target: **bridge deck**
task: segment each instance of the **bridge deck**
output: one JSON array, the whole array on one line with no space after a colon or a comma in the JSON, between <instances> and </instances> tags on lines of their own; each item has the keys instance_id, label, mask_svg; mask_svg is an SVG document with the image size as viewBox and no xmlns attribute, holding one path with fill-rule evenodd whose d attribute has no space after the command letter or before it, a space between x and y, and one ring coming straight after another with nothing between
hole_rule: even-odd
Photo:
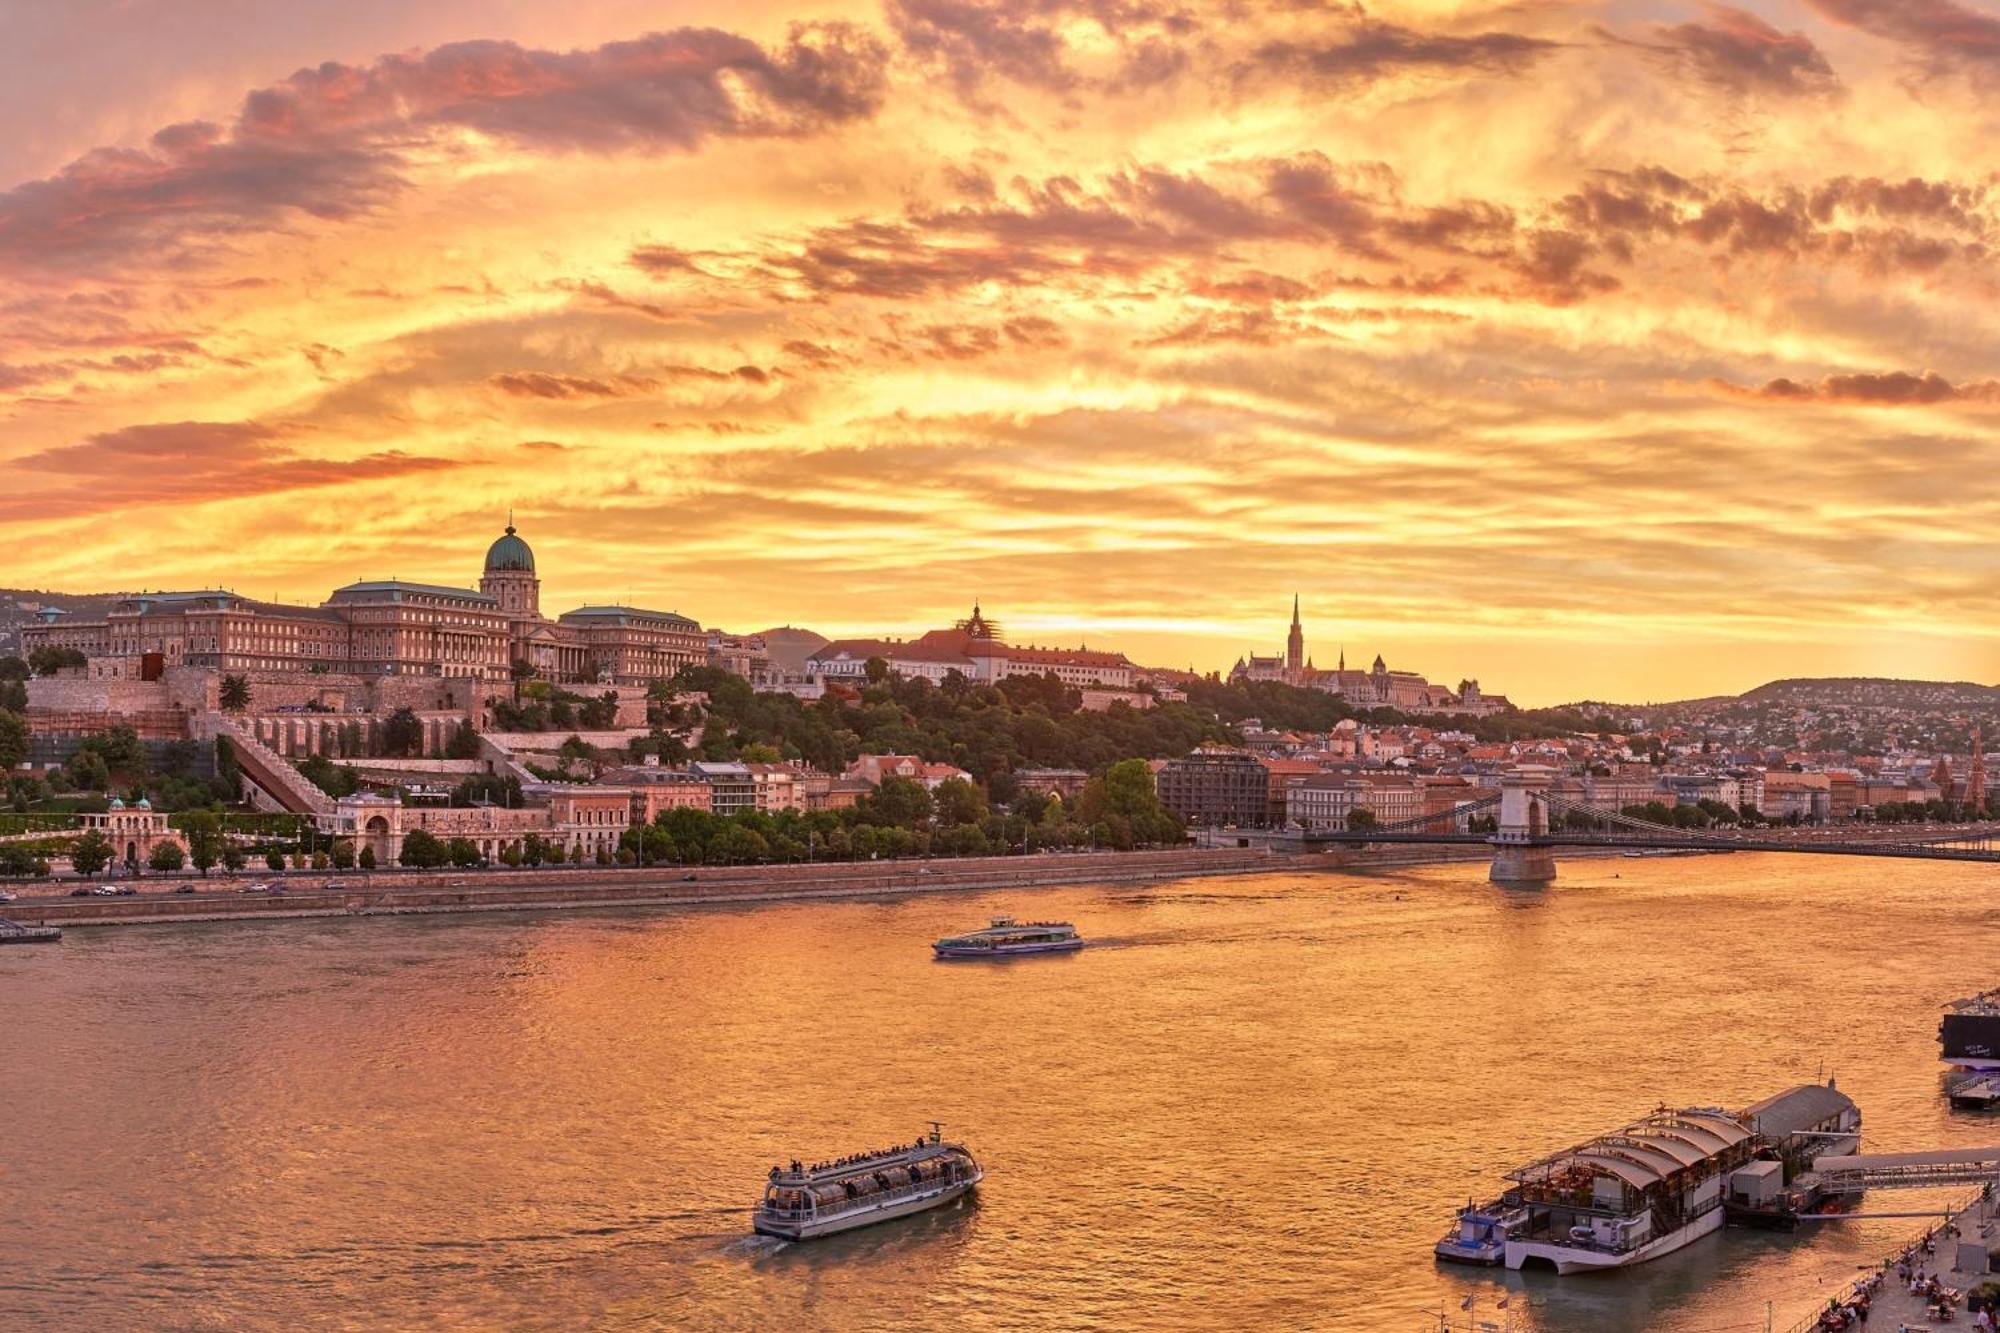
<instances>
[{"instance_id":1,"label":"bridge deck","mask_svg":"<svg viewBox=\"0 0 2000 1333\"><path fill-rule=\"evenodd\" d=\"M1410 832L1386 833L1348 832L1302 833L1303 844L1329 846L1396 845L1489 845L1495 847L1559 847L1723 851L1744 851L1958 861L1974 863L2000 863L2000 848L1968 848L1935 843L1729 838L1676 836L1614 835L1556 832L1523 836L1499 836L1487 834Z\"/></svg>"}]
</instances>

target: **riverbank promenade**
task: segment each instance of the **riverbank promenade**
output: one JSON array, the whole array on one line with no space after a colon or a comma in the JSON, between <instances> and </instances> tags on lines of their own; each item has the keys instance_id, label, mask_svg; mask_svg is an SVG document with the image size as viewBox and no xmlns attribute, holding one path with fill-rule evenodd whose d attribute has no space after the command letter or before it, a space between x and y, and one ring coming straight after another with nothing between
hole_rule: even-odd
<instances>
[{"instance_id":1,"label":"riverbank promenade","mask_svg":"<svg viewBox=\"0 0 2000 1333\"><path fill-rule=\"evenodd\" d=\"M1864 1327L1877 1333L1906 1333L1944 1327L1976 1329L1980 1326L1968 1311L1966 1297L1980 1284L1997 1280L1988 1269L1988 1252L2000 1246L2000 1200L1985 1192L1912 1241L1897 1256L1884 1260L1881 1269L1855 1282L1843 1299L1791 1326L1785 1333L1820 1333ZM1867 1290L1866 1320L1860 1319L1851 1299L1855 1292Z\"/></svg>"},{"instance_id":2,"label":"riverbank promenade","mask_svg":"<svg viewBox=\"0 0 2000 1333\"><path fill-rule=\"evenodd\" d=\"M290 872L260 876L151 878L134 882L131 896L69 896L69 884L44 884L7 905L7 915L23 923L74 926L276 918L571 909L604 906L692 905L1037 887L1084 883L1141 883L1268 870L1281 861L1258 849L1190 849L927 860L732 866L570 867L498 871Z\"/></svg>"}]
</instances>

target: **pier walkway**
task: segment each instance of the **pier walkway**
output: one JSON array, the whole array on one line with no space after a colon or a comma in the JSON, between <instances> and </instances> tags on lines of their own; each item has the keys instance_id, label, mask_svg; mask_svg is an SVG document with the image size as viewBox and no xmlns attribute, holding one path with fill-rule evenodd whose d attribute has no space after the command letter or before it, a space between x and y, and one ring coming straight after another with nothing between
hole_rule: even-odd
<instances>
[{"instance_id":1,"label":"pier walkway","mask_svg":"<svg viewBox=\"0 0 2000 1333\"><path fill-rule=\"evenodd\" d=\"M1831 1156L1816 1157L1813 1167L1827 1193L1854 1193L1873 1188L1915 1188L2000 1180L2000 1146L1901 1153Z\"/></svg>"}]
</instances>

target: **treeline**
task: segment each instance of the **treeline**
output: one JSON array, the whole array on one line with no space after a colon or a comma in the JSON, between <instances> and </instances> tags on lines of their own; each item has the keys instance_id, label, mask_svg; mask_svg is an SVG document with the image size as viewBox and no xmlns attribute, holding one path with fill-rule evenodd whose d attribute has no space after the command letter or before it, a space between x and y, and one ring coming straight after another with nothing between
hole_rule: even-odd
<instances>
[{"instance_id":1,"label":"treeline","mask_svg":"<svg viewBox=\"0 0 2000 1333\"><path fill-rule=\"evenodd\" d=\"M726 817L690 807L660 811L653 823L626 829L615 850L601 849L594 859L601 864L735 864L813 860L857 860L934 855L978 855L1085 847L1120 849L1178 844L1185 838L1182 823L1159 804L1145 761L1126 759L1090 781L1071 804L1041 793L1021 792L1006 806L991 805L978 787L963 779L947 779L933 792L906 778L889 778L853 808L835 811L743 811ZM485 860L471 838L442 839L418 829L405 836L401 862L415 867L478 866ZM580 847L565 855L560 845L533 833L503 848L499 858L507 866L583 861Z\"/></svg>"},{"instance_id":2,"label":"treeline","mask_svg":"<svg viewBox=\"0 0 2000 1333\"><path fill-rule=\"evenodd\" d=\"M690 668L654 692L653 714L660 731L641 747L655 749L669 763L686 758L801 760L825 772L841 772L862 753L908 754L966 769L996 802L1009 803L1018 790L1013 774L1024 768L1053 767L1099 772L1123 759L1176 757L1203 743L1234 740L1231 730L1187 704L1170 704L1143 710L1117 704L1107 711L1083 711L1078 691L1052 676L1016 677L988 686L955 677L938 686L926 680L882 675L862 685L859 702L849 704L832 694L808 704L790 695L754 692L747 682L713 667ZM700 721L701 741L692 755L671 734ZM683 698L694 691L709 696L705 709Z\"/></svg>"},{"instance_id":3,"label":"treeline","mask_svg":"<svg viewBox=\"0 0 2000 1333\"><path fill-rule=\"evenodd\" d=\"M1340 696L1274 681L1224 681L1206 678L1186 686L1189 704L1233 726L1253 717L1268 729L1322 733L1347 720L1378 726L1416 725L1468 733L1481 742L1502 742L1584 732L1612 731L1615 724L1608 715L1589 715L1575 709L1511 711L1477 717L1409 712L1389 707L1359 708Z\"/></svg>"}]
</instances>

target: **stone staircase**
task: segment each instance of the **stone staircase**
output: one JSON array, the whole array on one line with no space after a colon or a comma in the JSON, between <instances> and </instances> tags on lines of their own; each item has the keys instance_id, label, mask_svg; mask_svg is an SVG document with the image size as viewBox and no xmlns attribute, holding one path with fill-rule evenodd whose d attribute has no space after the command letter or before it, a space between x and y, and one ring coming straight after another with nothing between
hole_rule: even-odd
<instances>
[{"instance_id":1,"label":"stone staircase","mask_svg":"<svg viewBox=\"0 0 2000 1333\"><path fill-rule=\"evenodd\" d=\"M202 716L200 730L210 738L223 737L229 740L239 769L255 790L282 810L290 813L312 815L332 815L336 808L334 800L300 773L288 760L257 739L239 723L223 714L211 712Z\"/></svg>"}]
</instances>

